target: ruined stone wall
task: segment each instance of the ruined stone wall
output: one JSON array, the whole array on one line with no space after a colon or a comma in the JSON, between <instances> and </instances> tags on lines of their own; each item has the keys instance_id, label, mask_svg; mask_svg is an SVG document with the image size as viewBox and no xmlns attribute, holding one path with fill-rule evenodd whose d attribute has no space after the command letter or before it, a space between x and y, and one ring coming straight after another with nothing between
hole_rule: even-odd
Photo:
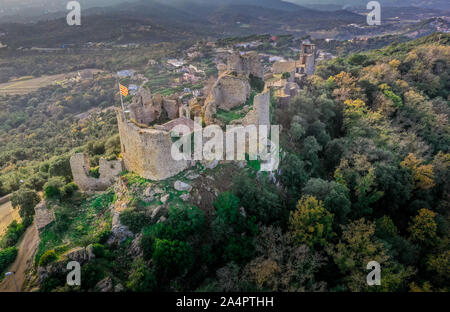
<instances>
[{"instance_id":1,"label":"ruined stone wall","mask_svg":"<svg viewBox=\"0 0 450 312\"><path fill-rule=\"evenodd\" d=\"M252 75L259 78L264 80L264 69L259 56L256 52L249 52L242 55L238 52L232 54L228 56L227 61L227 70L231 72L235 72L241 75L248 77Z\"/></svg>"},{"instance_id":2,"label":"ruined stone wall","mask_svg":"<svg viewBox=\"0 0 450 312\"><path fill-rule=\"evenodd\" d=\"M282 74L287 72L291 73L292 72L296 73L296 62L294 61L278 61L280 62L275 62L272 67L272 70L274 74Z\"/></svg>"},{"instance_id":3,"label":"ruined stone wall","mask_svg":"<svg viewBox=\"0 0 450 312\"><path fill-rule=\"evenodd\" d=\"M227 111L233 108L238 107L244 104L250 95L251 87L248 79L241 77L236 77L232 75L225 74L219 78L213 87L205 102L205 122L208 124L212 123L211 117L215 112L216 108L222 109ZM208 114L209 110L213 114Z\"/></svg>"},{"instance_id":4,"label":"ruined stone wall","mask_svg":"<svg viewBox=\"0 0 450 312\"><path fill-rule=\"evenodd\" d=\"M142 87L139 91L134 98L132 103L128 105L128 109L130 113L129 117L135 121L139 124L149 125L151 123L158 120L162 116L166 114L169 119L177 118L178 115L179 103L176 99L167 98L163 98L160 94L154 94L153 96L148 88Z\"/></svg>"},{"instance_id":5,"label":"ruined stone wall","mask_svg":"<svg viewBox=\"0 0 450 312\"><path fill-rule=\"evenodd\" d=\"M88 157L85 154L79 153L73 155L70 159L70 163L73 177L75 182L82 191L88 192L105 190L108 187L113 184L115 179L123 170L122 160L116 160L108 161L105 159L100 159L99 165L99 169L100 177L98 178L90 177L89 174L90 169Z\"/></svg>"},{"instance_id":6,"label":"ruined stone wall","mask_svg":"<svg viewBox=\"0 0 450 312\"><path fill-rule=\"evenodd\" d=\"M117 109L117 115L124 165L126 169L135 173L145 178L152 180L163 180L173 176L188 168L190 163L184 160L176 161L171 157L172 140L169 132L167 131L152 129L141 129L132 123L125 120L121 111Z\"/></svg>"},{"instance_id":7,"label":"ruined stone wall","mask_svg":"<svg viewBox=\"0 0 450 312\"><path fill-rule=\"evenodd\" d=\"M46 201L42 201L42 202L35 206L34 211L35 209L35 225L38 231L39 231L46 226L52 222L55 221L55 217L54 212L51 208L47 207L47 205Z\"/></svg>"},{"instance_id":8,"label":"ruined stone wall","mask_svg":"<svg viewBox=\"0 0 450 312\"><path fill-rule=\"evenodd\" d=\"M300 59L303 65L305 65L305 73L309 76L314 74L315 70L315 54L316 52L315 45L307 43L303 43L301 48L301 52Z\"/></svg>"},{"instance_id":9,"label":"ruined stone wall","mask_svg":"<svg viewBox=\"0 0 450 312\"><path fill-rule=\"evenodd\" d=\"M315 55L314 54L306 56L306 65L305 63L306 69L306 74L309 76L313 75L315 72Z\"/></svg>"},{"instance_id":10,"label":"ruined stone wall","mask_svg":"<svg viewBox=\"0 0 450 312\"><path fill-rule=\"evenodd\" d=\"M256 95L254 99L253 108L242 120L237 122L245 126L252 125L265 125L270 126L270 90L266 89L263 93Z\"/></svg>"}]
</instances>

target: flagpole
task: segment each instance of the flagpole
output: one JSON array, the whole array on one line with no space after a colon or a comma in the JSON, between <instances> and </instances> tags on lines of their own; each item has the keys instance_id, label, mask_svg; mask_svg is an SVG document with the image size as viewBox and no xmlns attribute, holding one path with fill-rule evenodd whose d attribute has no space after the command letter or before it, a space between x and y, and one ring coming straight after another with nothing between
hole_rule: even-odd
<instances>
[{"instance_id":1,"label":"flagpole","mask_svg":"<svg viewBox=\"0 0 450 312\"><path fill-rule=\"evenodd\" d=\"M118 79L118 84L120 97L121 101L122 110L125 121L126 119L125 110L123 100L122 94L120 86L120 83Z\"/></svg>"}]
</instances>

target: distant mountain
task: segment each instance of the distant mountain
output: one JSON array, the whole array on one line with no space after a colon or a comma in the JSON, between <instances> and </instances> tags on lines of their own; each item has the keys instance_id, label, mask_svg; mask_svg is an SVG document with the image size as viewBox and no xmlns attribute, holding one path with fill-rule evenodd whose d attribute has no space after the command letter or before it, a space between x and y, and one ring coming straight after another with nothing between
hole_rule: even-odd
<instances>
[{"instance_id":1,"label":"distant mountain","mask_svg":"<svg viewBox=\"0 0 450 312\"><path fill-rule=\"evenodd\" d=\"M324 29L330 29L354 23L364 23L364 17L354 13L346 11L327 12L314 10L276 0L142 0L138 2L123 3L114 7L94 8L82 11L82 25L78 27L68 27L65 21L65 15L60 15L53 13L54 18L50 19L51 15L46 15L46 20L31 24L22 24L12 23L0 24L0 31L8 34L1 41L12 47L25 46L47 46L58 47L64 44L90 42L156 42L170 40L180 40L203 36L223 37L227 36L269 33L291 33L305 35L309 30Z\"/></svg>"},{"instance_id":2,"label":"distant mountain","mask_svg":"<svg viewBox=\"0 0 450 312\"><path fill-rule=\"evenodd\" d=\"M409 6L413 6L443 10L450 10L450 1L446 0L378 0L382 6L402 6L404 7ZM337 5L343 7L366 7L368 0L284 0L284 1L295 4L300 5L316 5L326 6L328 5L335 6Z\"/></svg>"}]
</instances>

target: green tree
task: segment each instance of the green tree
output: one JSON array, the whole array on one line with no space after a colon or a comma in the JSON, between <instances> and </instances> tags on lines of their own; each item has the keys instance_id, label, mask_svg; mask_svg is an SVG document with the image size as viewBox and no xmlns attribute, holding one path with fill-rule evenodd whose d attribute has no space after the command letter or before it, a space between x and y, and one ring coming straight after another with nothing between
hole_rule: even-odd
<instances>
[{"instance_id":1,"label":"green tree","mask_svg":"<svg viewBox=\"0 0 450 312\"><path fill-rule=\"evenodd\" d=\"M65 183L63 178L61 177L54 177L49 179L47 183L45 183L43 189L45 198L50 199L60 199L62 196L62 188L64 187Z\"/></svg>"},{"instance_id":2,"label":"green tree","mask_svg":"<svg viewBox=\"0 0 450 312\"><path fill-rule=\"evenodd\" d=\"M193 250L189 243L184 242L176 240L156 239L153 254L153 259L155 264L158 271L167 273L168 277L172 277L182 273L188 271L192 265L194 261Z\"/></svg>"},{"instance_id":3,"label":"green tree","mask_svg":"<svg viewBox=\"0 0 450 312\"><path fill-rule=\"evenodd\" d=\"M302 190L305 195L311 195L319 200L323 201L324 207L334 215L335 224L345 224L347 220L347 216L351 209L351 203L349 195L349 189L344 185L333 181L329 182L321 179L312 178L308 182Z\"/></svg>"},{"instance_id":4,"label":"green tree","mask_svg":"<svg viewBox=\"0 0 450 312\"><path fill-rule=\"evenodd\" d=\"M303 196L298 203L295 211L291 213L289 221L289 232L295 242L299 244L306 244L313 249L323 247L327 245L329 240L333 235L332 225L333 221L333 215L324 208L323 203L312 196Z\"/></svg>"},{"instance_id":5,"label":"green tree","mask_svg":"<svg viewBox=\"0 0 450 312\"><path fill-rule=\"evenodd\" d=\"M23 187L21 187L18 191L14 192L11 197L11 203L14 208L20 208L19 212L22 218L34 215L34 207L40 202L40 198L36 191Z\"/></svg>"},{"instance_id":6,"label":"green tree","mask_svg":"<svg viewBox=\"0 0 450 312\"><path fill-rule=\"evenodd\" d=\"M406 268L390 260L385 247L383 243L376 238L375 233L375 224L361 219L342 227L343 232L340 241L335 245L329 245L327 251L343 275L343 280L349 291L392 291L405 290L406 285L409 278L415 272L410 268ZM366 266L371 261L377 261L383 269L381 286L376 286L369 288L366 282L366 277L368 273Z\"/></svg>"},{"instance_id":7,"label":"green tree","mask_svg":"<svg viewBox=\"0 0 450 312\"><path fill-rule=\"evenodd\" d=\"M418 215L413 217L408 230L409 230L411 240L425 246L432 246L436 244L438 239L437 232L436 213L430 210L424 208L419 210Z\"/></svg>"},{"instance_id":8,"label":"green tree","mask_svg":"<svg viewBox=\"0 0 450 312\"><path fill-rule=\"evenodd\" d=\"M69 158L68 156L61 156L50 162L48 172L51 177L63 177L67 179L68 181L72 179L72 175Z\"/></svg>"}]
</instances>

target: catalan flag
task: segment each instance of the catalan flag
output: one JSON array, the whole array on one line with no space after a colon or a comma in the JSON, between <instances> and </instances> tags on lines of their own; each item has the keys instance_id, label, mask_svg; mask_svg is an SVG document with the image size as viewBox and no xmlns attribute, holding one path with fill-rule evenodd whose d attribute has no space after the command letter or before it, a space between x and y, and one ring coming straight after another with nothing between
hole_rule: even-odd
<instances>
[{"instance_id":1,"label":"catalan flag","mask_svg":"<svg viewBox=\"0 0 450 312\"><path fill-rule=\"evenodd\" d=\"M128 94L128 89L124 86L120 84L119 83L120 89L120 91L123 96L127 96Z\"/></svg>"}]
</instances>

